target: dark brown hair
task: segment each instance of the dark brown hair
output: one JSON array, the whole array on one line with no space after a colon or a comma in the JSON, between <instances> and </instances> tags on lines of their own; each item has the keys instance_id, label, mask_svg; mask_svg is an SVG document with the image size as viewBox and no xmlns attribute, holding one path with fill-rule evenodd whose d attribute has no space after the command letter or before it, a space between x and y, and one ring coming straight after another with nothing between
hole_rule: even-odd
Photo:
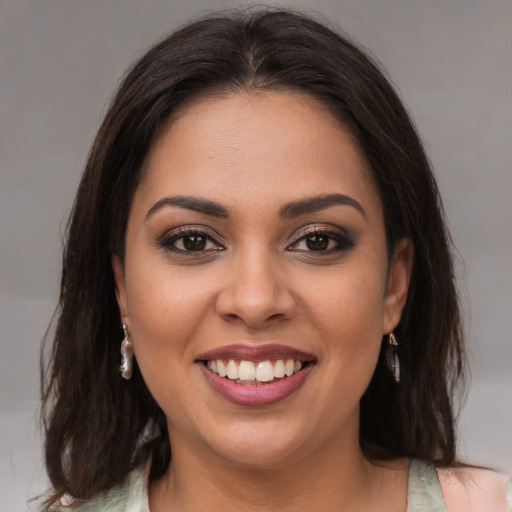
<instances>
[{"instance_id":1,"label":"dark brown hair","mask_svg":"<svg viewBox=\"0 0 512 512\"><path fill-rule=\"evenodd\" d=\"M401 382L396 385L385 363L385 339L373 379L361 402L360 443L368 459L378 459L405 456L448 466L456 458L452 396L463 375L464 355L449 236L444 223L442 205L430 166L411 120L398 97L378 66L350 40L307 15L278 9L221 12L191 23L154 46L132 67L117 91L89 154L68 226L59 302L52 347L42 355L42 391L46 465L54 490L51 500L66 493L84 500L123 481L134 464L152 455L152 478L165 472L171 455L164 415L147 390L137 366L130 382L122 381L118 368L122 334L111 263L112 253L123 257L125 232L132 197L140 179L145 158L162 125L180 106L206 94L284 89L302 91L322 102L353 134L369 162L382 199L389 253L402 237L411 239L416 250L408 299L401 320L395 331L400 343Z\"/></svg>"}]
</instances>

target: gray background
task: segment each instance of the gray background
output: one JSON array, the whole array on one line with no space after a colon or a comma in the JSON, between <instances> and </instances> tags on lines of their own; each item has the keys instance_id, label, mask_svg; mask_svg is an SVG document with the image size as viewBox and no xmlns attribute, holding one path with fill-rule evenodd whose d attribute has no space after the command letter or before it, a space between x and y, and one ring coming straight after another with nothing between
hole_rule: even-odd
<instances>
[{"instance_id":1,"label":"gray background","mask_svg":"<svg viewBox=\"0 0 512 512\"><path fill-rule=\"evenodd\" d=\"M0 3L0 473L0 512L27 510L26 499L44 489L45 478L41 463L41 442L37 432L39 344L56 303L61 255L61 236L87 152L114 87L127 65L156 39L201 10L241 5L230 1L190 0L186 3L154 0L5 0ZM506 0L317 0L288 3L318 10L366 46L386 67L417 122L438 177L455 243L460 252L458 265L473 371L472 387L460 423L461 457L474 463L487 464L512 473L512 199L512 1Z\"/></svg>"}]
</instances>

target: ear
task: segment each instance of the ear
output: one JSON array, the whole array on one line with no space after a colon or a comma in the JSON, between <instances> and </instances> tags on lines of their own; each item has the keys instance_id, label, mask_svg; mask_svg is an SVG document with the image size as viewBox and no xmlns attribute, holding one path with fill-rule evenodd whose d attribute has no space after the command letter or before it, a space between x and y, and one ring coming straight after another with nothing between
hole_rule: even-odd
<instances>
[{"instance_id":1,"label":"ear","mask_svg":"<svg viewBox=\"0 0 512 512\"><path fill-rule=\"evenodd\" d=\"M395 246L391 260L387 280L384 301L383 334L388 334L397 326L400 320L403 309L406 303L408 290L412 271L414 256L414 247L411 240L403 238Z\"/></svg>"},{"instance_id":2,"label":"ear","mask_svg":"<svg viewBox=\"0 0 512 512\"><path fill-rule=\"evenodd\" d=\"M115 291L121 315L121 323L129 325L128 319L126 293L125 289L124 270L123 264L121 260L118 255L114 254L112 257L111 261L115 282Z\"/></svg>"}]
</instances>

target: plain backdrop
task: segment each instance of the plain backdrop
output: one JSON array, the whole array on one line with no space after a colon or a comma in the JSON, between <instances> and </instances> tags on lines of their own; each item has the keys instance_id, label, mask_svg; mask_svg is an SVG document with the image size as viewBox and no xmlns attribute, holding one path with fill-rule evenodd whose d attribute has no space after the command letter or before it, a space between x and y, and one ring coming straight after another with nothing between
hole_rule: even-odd
<instances>
[{"instance_id":1,"label":"plain backdrop","mask_svg":"<svg viewBox=\"0 0 512 512\"><path fill-rule=\"evenodd\" d=\"M46 482L41 460L41 441L37 430L39 345L56 303L61 259L61 237L88 149L114 88L127 66L153 42L201 11L244 4L227 1L190 0L183 2L156 0L0 0L0 457L0 512L27 511L27 499L44 490ZM287 3L317 10L357 39L383 63L416 121L436 172L453 236L459 252L457 265L472 365L472 385L460 423L461 457L474 463L490 465L512 474L512 4L509 0L315 0Z\"/></svg>"}]
</instances>

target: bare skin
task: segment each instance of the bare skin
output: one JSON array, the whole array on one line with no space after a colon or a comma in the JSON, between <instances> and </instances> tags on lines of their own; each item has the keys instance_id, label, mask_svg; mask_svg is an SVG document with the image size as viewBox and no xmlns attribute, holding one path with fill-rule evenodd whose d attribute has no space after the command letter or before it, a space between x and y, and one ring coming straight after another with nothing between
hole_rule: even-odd
<instances>
[{"instance_id":1,"label":"bare skin","mask_svg":"<svg viewBox=\"0 0 512 512\"><path fill-rule=\"evenodd\" d=\"M112 258L122 319L129 329L137 361L149 389L167 417L173 457L167 474L149 486L150 511L299 511L406 511L408 460L398 460L378 466L367 462L359 447L359 402L374 371L383 336L397 326L406 299L413 257L412 243L403 239L390 259L387 253L381 200L365 158L348 132L322 105L306 95L289 92L267 92L259 94L240 93L202 99L184 108L162 132L148 158L145 173L134 198L129 217L124 265L117 257ZM312 354L312 369L300 387L280 402L262 406L242 406L229 402L209 385L197 359L201 353L238 342L255 346L273 343ZM324 201L335 194L345 200Z\"/></svg>"}]
</instances>

